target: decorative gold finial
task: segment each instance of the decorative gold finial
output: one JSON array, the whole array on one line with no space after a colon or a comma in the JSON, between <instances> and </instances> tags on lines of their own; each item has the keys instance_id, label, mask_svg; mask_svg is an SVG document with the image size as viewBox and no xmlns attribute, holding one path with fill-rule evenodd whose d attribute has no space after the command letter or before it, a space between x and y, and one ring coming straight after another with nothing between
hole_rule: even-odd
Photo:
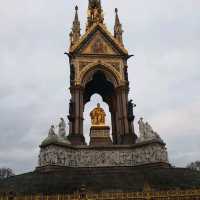
<instances>
[{"instance_id":1,"label":"decorative gold finial","mask_svg":"<svg viewBox=\"0 0 200 200\"><path fill-rule=\"evenodd\" d=\"M86 30L87 30L95 23L103 23L104 19L103 12L101 5L101 1L99 0L89 0L88 11L88 20Z\"/></svg>"},{"instance_id":2,"label":"decorative gold finial","mask_svg":"<svg viewBox=\"0 0 200 200\"><path fill-rule=\"evenodd\" d=\"M102 109L99 103L98 103L96 108L93 109L90 113L91 120L92 124L92 126L104 126L105 124L105 120L106 114L104 110L103 111L103 107Z\"/></svg>"}]
</instances>

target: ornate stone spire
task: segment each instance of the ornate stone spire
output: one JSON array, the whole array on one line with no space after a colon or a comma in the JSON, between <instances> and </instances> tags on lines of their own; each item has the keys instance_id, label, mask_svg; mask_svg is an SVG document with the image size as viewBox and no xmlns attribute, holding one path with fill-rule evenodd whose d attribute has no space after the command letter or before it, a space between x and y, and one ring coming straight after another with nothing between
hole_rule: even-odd
<instances>
[{"instance_id":1,"label":"ornate stone spire","mask_svg":"<svg viewBox=\"0 0 200 200\"><path fill-rule=\"evenodd\" d=\"M78 16L78 6L76 6L75 9L75 17L73 23L72 30L70 34L71 45L72 45L78 41L81 35L80 32L81 28L80 30L80 22Z\"/></svg>"},{"instance_id":2,"label":"ornate stone spire","mask_svg":"<svg viewBox=\"0 0 200 200\"><path fill-rule=\"evenodd\" d=\"M114 36L123 46L123 40L122 35L123 33L122 26L119 19L118 13L118 9L116 7L115 10L115 14L116 12L115 21L114 32Z\"/></svg>"},{"instance_id":3,"label":"ornate stone spire","mask_svg":"<svg viewBox=\"0 0 200 200\"><path fill-rule=\"evenodd\" d=\"M101 0L89 0L88 9L88 19L86 29L87 30L95 23L103 23L104 19L103 12L101 5Z\"/></svg>"}]
</instances>

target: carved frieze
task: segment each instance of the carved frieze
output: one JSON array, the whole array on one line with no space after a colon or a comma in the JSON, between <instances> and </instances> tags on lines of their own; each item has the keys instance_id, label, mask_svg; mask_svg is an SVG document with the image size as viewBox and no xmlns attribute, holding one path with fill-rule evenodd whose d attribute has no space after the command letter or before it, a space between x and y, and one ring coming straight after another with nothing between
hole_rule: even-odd
<instances>
[{"instance_id":1,"label":"carved frieze","mask_svg":"<svg viewBox=\"0 0 200 200\"><path fill-rule=\"evenodd\" d=\"M100 167L123 166L134 166L154 163L158 163L162 162L164 163L168 163L168 154L164 144L158 143L150 143L152 144L137 147L133 148L118 148L104 149L104 148L96 150L89 148L79 148L73 149L69 147L64 147L53 145L51 145L41 149L39 157L39 167L50 165L64 166L73 167Z\"/></svg>"}]
</instances>

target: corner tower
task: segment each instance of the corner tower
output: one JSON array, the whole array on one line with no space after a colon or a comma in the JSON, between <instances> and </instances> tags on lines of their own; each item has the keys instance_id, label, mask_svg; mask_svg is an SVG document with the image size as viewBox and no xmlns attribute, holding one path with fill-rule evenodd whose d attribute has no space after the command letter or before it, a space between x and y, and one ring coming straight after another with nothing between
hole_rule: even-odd
<instances>
[{"instance_id":1,"label":"corner tower","mask_svg":"<svg viewBox=\"0 0 200 200\"><path fill-rule=\"evenodd\" d=\"M87 22L85 32L81 37L80 32L80 23L78 19L78 6L75 10L75 18L70 36L71 42L68 54L70 65L70 88L71 98L69 108L69 117L68 115L70 129L69 130L69 139L73 145L79 145L85 144L83 132L83 114L85 105L93 94L97 93L102 96L103 101L108 104L111 115L113 144L134 144L136 139L133 122L134 118L133 110L134 104L128 99L129 85L127 67L128 69L127 60L131 57L128 53L123 44L122 35L122 27L120 23L118 13L116 8L114 35L109 32L104 22L104 17L101 2L100 0L89 0L88 7Z\"/></svg>"}]
</instances>

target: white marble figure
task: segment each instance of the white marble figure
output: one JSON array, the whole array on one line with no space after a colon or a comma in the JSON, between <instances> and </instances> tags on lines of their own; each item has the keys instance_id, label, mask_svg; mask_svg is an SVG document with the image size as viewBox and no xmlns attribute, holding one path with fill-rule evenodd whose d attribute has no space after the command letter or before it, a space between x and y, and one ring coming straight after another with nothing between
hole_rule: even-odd
<instances>
[{"instance_id":1,"label":"white marble figure","mask_svg":"<svg viewBox=\"0 0 200 200\"><path fill-rule=\"evenodd\" d=\"M140 118L139 122L138 120L139 128L140 135L139 139L141 140L145 140L146 136L145 137L146 131L145 123L143 122L143 118Z\"/></svg>"},{"instance_id":2,"label":"white marble figure","mask_svg":"<svg viewBox=\"0 0 200 200\"><path fill-rule=\"evenodd\" d=\"M151 124L150 126L148 122L145 123L145 124L147 132L148 135L152 137L150 138L157 139L161 139L159 135L152 129Z\"/></svg>"},{"instance_id":3,"label":"white marble figure","mask_svg":"<svg viewBox=\"0 0 200 200\"><path fill-rule=\"evenodd\" d=\"M60 118L60 121L58 127L59 127L58 134L60 137L64 138L66 134L66 124L63 118Z\"/></svg>"},{"instance_id":4,"label":"white marble figure","mask_svg":"<svg viewBox=\"0 0 200 200\"><path fill-rule=\"evenodd\" d=\"M55 129L54 125L51 125L50 129L49 130L48 136L51 137L55 136L56 134L55 133Z\"/></svg>"},{"instance_id":5,"label":"white marble figure","mask_svg":"<svg viewBox=\"0 0 200 200\"><path fill-rule=\"evenodd\" d=\"M148 135L152 135L150 134L153 133L153 130L151 126L147 121L145 124L145 131Z\"/></svg>"},{"instance_id":6,"label":"white marble figure","mask_svg":"<svg viewBox=\"0 0 200 200\"><path fill-rule=\"evenodd\" d=\"M138 140L138 142L146 141L150 140L157 139L161 140L160 136L156 133L148 122L144 123L143 120L143 118L140 118L139 122L138 120L139 128L140 136Z\"/></svg>"}]
</instances>

